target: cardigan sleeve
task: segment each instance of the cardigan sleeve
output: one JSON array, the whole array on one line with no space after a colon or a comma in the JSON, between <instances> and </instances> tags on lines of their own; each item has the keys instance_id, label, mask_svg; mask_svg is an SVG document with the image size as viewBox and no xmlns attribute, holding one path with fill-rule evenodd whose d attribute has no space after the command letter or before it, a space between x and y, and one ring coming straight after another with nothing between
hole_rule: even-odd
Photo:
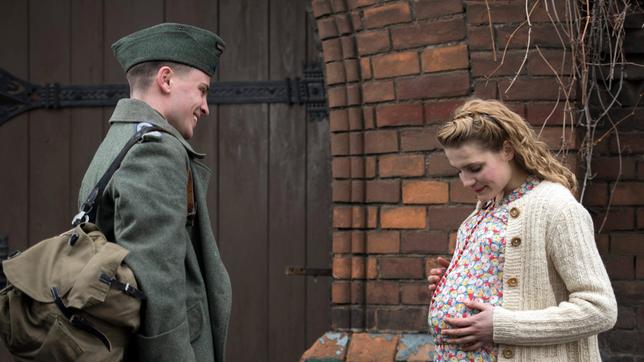
<instances>
[{"instance_id":1,"label":"cardigan sleeve","mask_svg":"<svg viewBox=\"0 0 644 362\"><path fill-rule=\"evenodd\" d=\"M586 209L575 201L557 205L557 210L553 215L548 232L547 249L548 255L569 293L568 299L555 306L539 310L525 310L521 311L511 310L501 307L494 307L494 343L520 345L543 345L567 343L608 330L614 326L617 316L617 305L611 284L595 244L592 221Z\"/></svg>"}]
</instances>

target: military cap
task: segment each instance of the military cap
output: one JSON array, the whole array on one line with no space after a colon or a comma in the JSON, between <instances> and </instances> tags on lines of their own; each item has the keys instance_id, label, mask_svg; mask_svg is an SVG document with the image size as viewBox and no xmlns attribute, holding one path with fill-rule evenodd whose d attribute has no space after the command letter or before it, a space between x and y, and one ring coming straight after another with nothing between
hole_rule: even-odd
<instances>
[{"instance_id":1,"label":"military cap","mask_svg":"<svg viewBox=\"0 0 644 362\"><path fill-rule=\"evenodd\" d=\"M199 69L211 76L215 73L219 58L225 46L224 41L217 35L207 30L188 25L175 23L162 23L136 32L121 38L112 45L112 49L119 63L126 72L134 66L141 63L156 61L169 61L184 64Z\"/></svg>"}]
</instances>

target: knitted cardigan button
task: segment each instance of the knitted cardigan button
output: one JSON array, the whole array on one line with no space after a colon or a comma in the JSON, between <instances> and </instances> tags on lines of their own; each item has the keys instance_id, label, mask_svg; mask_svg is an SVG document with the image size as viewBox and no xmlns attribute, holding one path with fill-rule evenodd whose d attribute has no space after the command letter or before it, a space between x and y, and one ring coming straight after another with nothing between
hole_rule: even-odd
<instances>
[{"instance_id":1,"label":"knitted cardigan button","mask_svg":"<svg viewBox=\"0 0 644 362\"><path fill-rule=\"evenodd\" d=\"M511 245L515 247L519 246L521 243L521 238L517 237L515 237L511 239Z\"/></svg>"},{"instance_id":2,"label":"knitted cardigan button","mask_svg":"<svg viewBox=\"0 0 644 362\"><path fill-rule=\"evenodd\" d=\"M509 278L507 282L510 287L516 287L518 284L518 279L516 278Z\"/></svg>"},{"instance_id":3,"label":"knitted cardigan button","mask_svg":"<svg viewBox=\"0 0 644 362\"><path fill-rule=\"evenodd\" d=\"M510 209L510 216L513 218L517 218L519 216L520 212L517 208L514 207Z\"/></svg>"},{"instance_id":4,"label":"knitted cardigan button","mask_svg":"<svg viewBox=\"0 0 644 362\"><path fill-rule=\"evenodd\" d=\"M514 353L512 349L508 348L505 348L502 353L504 358L509 359L513 358L514 357Z\"/></svg>"}]
</instances>

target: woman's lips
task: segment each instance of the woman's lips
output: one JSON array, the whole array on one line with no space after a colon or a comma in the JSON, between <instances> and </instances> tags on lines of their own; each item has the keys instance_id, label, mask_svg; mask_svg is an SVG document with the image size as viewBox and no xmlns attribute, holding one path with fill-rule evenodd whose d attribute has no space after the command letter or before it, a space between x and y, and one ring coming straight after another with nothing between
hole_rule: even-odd
<instances>
[{"instance_id":1,"label":"woman's lips","mask_svg":"<svg viewBox=\"0 0 644 362\"><path fill-rule=\"evenodd\" d=\"M475 194L476 193L480 193L484 190L486 186L483 186L483 187L476 189L474 189Z\"/></svg>"}]
</instances>

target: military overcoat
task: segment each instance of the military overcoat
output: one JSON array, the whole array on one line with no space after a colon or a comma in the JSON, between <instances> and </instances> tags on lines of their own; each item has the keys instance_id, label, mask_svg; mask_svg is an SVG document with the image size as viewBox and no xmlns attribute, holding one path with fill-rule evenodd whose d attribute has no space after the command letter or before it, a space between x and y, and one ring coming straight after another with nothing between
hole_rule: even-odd
<instances>
[{"instance_id":1,"label":"military overcoat","mask_svg":"<svg viewBox=\"0 0 644 362\"><path fill-rule=\"evenodd\" d=\"M108 184L99 204L96 223L107 237L128 249L131 253L124 259L134 272L139 285L148 298L143 304L141 328L127 353L128 360L145 361L223 361L231 306L231 288L228 274L222 262L210 223L206 198L210 170L198 161L203 155L195 152L189 143L157 112L143 101L123 98L118 104L111 118L109 131L97 151L84 177L79 195L79 204L83 202L91 190L127 141L136 131L137 123L146 122L164 129L160 137L137 144L128 153ZM187 219L187 198L188 168L192 170L197 216L191 226Z\"/></svg>"}]
</instances>

